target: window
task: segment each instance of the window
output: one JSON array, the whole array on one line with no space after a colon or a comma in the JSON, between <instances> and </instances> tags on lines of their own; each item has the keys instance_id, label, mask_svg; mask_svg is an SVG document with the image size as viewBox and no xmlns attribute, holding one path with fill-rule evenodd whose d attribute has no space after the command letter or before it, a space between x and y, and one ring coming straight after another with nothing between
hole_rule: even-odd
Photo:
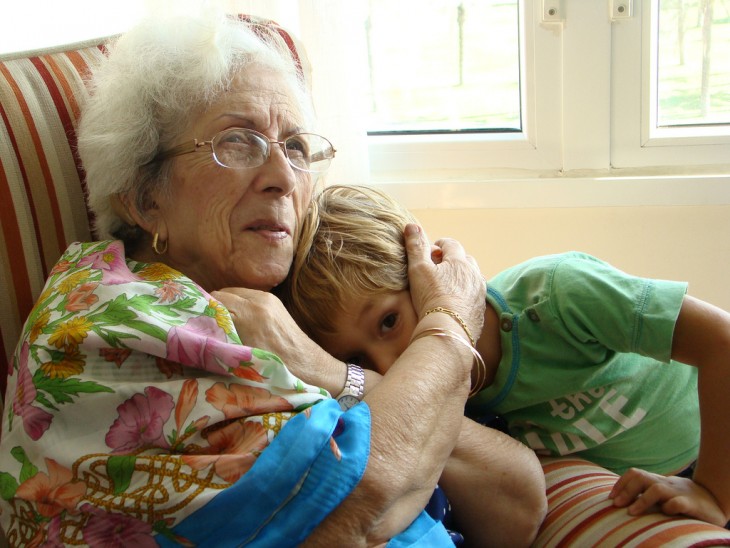
<instances>
[{"instance_id":1,"label":"window","mask_svg":"<svg viewBox=\"0 0 730 548\"><path fill-rule=\"evenodd\" d=\"M116 34L128 28L143 14L144 0L127 0L123 2L101 2L94 0L72 0L64 2L53 0L26 0L22 2L7 2L3 4L0 20L0 54L46 48Z\"/></svg>"},{"instance_id":2,"label":"window","mask_svg":"<svg viewBox=\"0 0 730 548\"><path fill-rule=\"evenodd\" d=\"M644 168L654 166L679 166L684 170L708 169L717 173L730 159L730 66L727 59L730 52L730 14L723 3L711 0L634 0L635 16L625 24L617 24L614 29L612 56L612 166L628 168Z\"/></svg>"},{"instance_id":3,"label":"window","mask_svg":"<svg viewBox=\"0 0 730 548\"><path fill-rule=\"evenodd\" d=\"M662 0L652 14L658 40L652 40L656 45L656 94L654 101L656 108L656 126L662 128L695 126L716 126L730 124L730 10L724 3L710 0Z\"/></svg>"},{"instance_id":4,"label":"window","mask_svg":"<svg viewBox=\"0 0 730 548\"><path fill-rule=\"evenodd\" d=\"M221 0L228 11L261 15L278 21L303 41L313 68L313 92L320 121L318 131L330 137L339 151L328 176L330 181L383 184L408 207L477 207L663 203L674 203L656 189L677 188L677 200L725 201L730 156L730 3L719 0L438 0L433 2L364 0ZM0 38L48 34L47 26L65 27L53 6L77 20L90 36L67 35L59 42L71 42L108 33L90 29L99 1L9 3L0 22ZM420 41L409 33L427 28L428 39ZM159 0L137 0L136 6L155 7ZM709 62L697 56L709 43ZM122 11L100 19L122 21ZM391 48L398 43L408 46L402 53ZM637 177L653 177L650 184Z\"/></svg>"},{"instance_id":5,"label":"window","mask_svg":"<svg viewBox=\"0 0 730 548\"><path fill-rule=\"evenodd\" d=\"M494 92L497 99L488 99L498 110L482 114L482 120L495 120L489 131L480 132L461 126L459 131L448 134L438 132L400 135L395 132L373 132L368 141L372 181L391 182L405 180L431 180L445 176L473 180L485 169L551 171L561 169L560 133L562 125L561 72L536 63L538 53L557 62L560 69L560 39L553 28L541 28L541 2L520 1L508 2L449 2L454 5L464 4L465 22L474 27L474 42L492 43L485 38L494 29L493 33L504 37L492 49L501 53L497 61L482 43L467 55L488 68L490 63L497 63L498 70L475 78L479 90L470 99ZM454 18L442 17L440 25L447 26ZM407 25L418 31L419 25L414 23ZM428 5L421 4L420 11L428 10ZM508 116L500 115L500 111L512 112ZM410 54L415 57L420 53L415 51ZM480 11L472 8L480 4Z\"/></svg>"},{"instance_id":6,"label":"window","mask_svg":"<svg viewBox=\"0 0 730 548\"><path fill-rule=\"evenodd\" d=\"M524 0L519 1L521 109L521 128L515 133L436 135L372 135L369 139L371 181L384 185L410 207L519 207L520 203L534 206L623 205L691 203L725 203L730 186L726 178L730 167L730 127L727 121L730 96L730 15L724 2L707 0ZM700 104L703 60L696 56L709 29L711 36L710 60L706 90L710 103L706 119L697 119L701 112L684 109L690 103ZM673 66L666 43L676 39L680 16L684 22L685 66ZM428 183L428 191L412 182ZM708 16L707 3L715 7Z\"/></svg>"},{"instance_id":7,"label":"window","mask_svg":"<svg viewBox=\"0 0 730 548\"><path fill-rule=\"evenodd\" d=\"M519 27L518 0L452 0L429 3L426 8L421 0L406 0L395 3L389 0L369 0L365 23L368 59L369 88L368 99L368 131L370 135L385 134L471 132L512 132L521 130Z\"/></svg>"}]
</instances>

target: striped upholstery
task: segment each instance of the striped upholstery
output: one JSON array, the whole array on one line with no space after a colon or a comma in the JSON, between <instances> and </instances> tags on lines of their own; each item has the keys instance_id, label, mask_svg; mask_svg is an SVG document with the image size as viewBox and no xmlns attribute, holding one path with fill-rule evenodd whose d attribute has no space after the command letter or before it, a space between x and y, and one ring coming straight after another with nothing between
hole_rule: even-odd
<instances>
[{"instance_id":1,"label":"striped upholstery","mask_svg":"<svg viewBox=\"0 0 730 548\"><path fill-rule=\"evenodd\" d=\"M79 113L79 99L86 93L82 79L89 65L95 63L103 54L97 43L76 44L63 51L48 51L12 58L0 58L0 227L0 380L4 395L7 368L23 323L42 288L49 270L70 242L90 239L89 223L82 184L83 174L75 152L75 128Z\"/></svg>"},{"instance_id":2,"label":"striped upholstery","mask_svg":"<svg viewBox=\"0 0 730 548\"><path fill-rule=\"evenodd\" d=\"M84 196L83 172L75 152L75 128L79 113L79 99L86 95L82 76L103 54L100 41L78 44L56 50L0 58L0 384L4 395L7 368L24 320L41 290L49 270L70 242L92 238ZM730 535L727 531L689 520L668 518L656 515L639 518L628 518L625 511L612 509L605 498L617 476L593 465L574 459L557 459L543 462L548 482L549 512L536 546L656 546L660 545L703 546L730 544ZM311 73L302 46L271 21L257 21L266 24L265 32L280 36L295 52L306 77Z\"/></svg>"},{"instance_id":3,"label":"striped upholstery","mask_svg":"<svg viewBox=\"0 0 730 548\"><path fill-rule=\"evenodd\" d=\"M49 270L68 245L75 241L88 241L93 235L85 200L83 171L77 157L75 128L79 115L79 104L86 94L83 79L88 69L102 57L104 39L48 50L0 57L0 395L4 396L8 367L24 322L43 286ZM298 67L309 83L311 68L301 43L273 21L241 14L241 19L253 24L257 33L282 41L294 54Z\"/></svg>"},{"instance_id":4,"label":"striped upholstery","mask_svg":"<svg viewBox=\"0 0 730 548\"><path fill-rule=\"evenodd\" d=\"M583 460L563 457L542 460L547 482L548 514L542 526L534 547L596 546L625 547L701 547L730 545L730 531L697 520L667 516L657 513L634 517L628 515L626 509L614 508L607 497L618 476L598 466Z\"/></svg>"}]
</instances>

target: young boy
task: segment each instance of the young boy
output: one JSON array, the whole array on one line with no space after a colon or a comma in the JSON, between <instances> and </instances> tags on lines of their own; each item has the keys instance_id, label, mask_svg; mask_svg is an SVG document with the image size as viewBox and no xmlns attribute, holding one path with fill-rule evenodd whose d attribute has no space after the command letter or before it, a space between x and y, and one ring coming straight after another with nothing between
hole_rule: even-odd
<instances>
[{"instance_id":1,"label":"young boy","mask_svg":"<svg viewBox=\"0 0 730 548\"><path fill-rule=\"evenodd\" d=\"M593 257L576 252L536 258L502 272L489 281L484 327L475 344L487 367L482 390L467 403L469 417L495 413L506 419L510 434L541 454L562 455L574 453L623 474L610 495L616 506L628 506L632 515L658 508L668 514L685 514L723 526L730 517L730 441L723 427L730 413L730 314L686 295L686 283L632 277ZM410 342L417 319L408 293L406 260L402 236L404 225L416 219L387 196L368 187L331 186L317 198L304 225L296 260L281 295L294 318L313 339L339 359L384 373ZM693 480L674 476L696 463ZM435 311L454 315L454 331L461 330L458 316L448 311Z\"/></svg>"}]
</instances>

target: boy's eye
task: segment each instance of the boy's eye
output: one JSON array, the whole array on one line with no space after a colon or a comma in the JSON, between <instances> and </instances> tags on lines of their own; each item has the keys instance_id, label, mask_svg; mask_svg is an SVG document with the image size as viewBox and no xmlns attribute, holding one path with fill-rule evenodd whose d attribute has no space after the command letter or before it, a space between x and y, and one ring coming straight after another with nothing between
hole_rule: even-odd
<instances>
[{"instance_id":1,"label":"boy's eye","mask_svg":"<svg viewBox=\"0 0 730 548\"><path fill-rule=\"evenodd\" d=\"M381 323L381 327L382 331L387 332L393 329L397 323L398 317L397 313L391 313L384 318Z\"/></svg>"}]
</instances>

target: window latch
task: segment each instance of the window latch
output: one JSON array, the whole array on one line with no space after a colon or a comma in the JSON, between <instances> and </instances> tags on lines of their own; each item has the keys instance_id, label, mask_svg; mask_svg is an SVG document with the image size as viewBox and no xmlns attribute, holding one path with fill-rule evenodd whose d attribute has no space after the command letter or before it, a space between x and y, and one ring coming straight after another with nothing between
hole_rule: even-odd
<instances>
[{"instance_id":1,"label":"window latch","mask_svg":"<svg viewBox=\"0 0 730 548\"><path fill-rule=\"evenodd\" d=\"M561 23L565 21L565 9L563 0L542 0L542 19L543 23Z\"/></svg>"},{"instance_id":2,"label":"window latch","mask_svg":"<svg viewBox=\"0 0 730 548\"><path fill-rule=\"evenodd\" d=\"M633 0L610 0L610 11L611 21L618 21L627 19L632 17L633 13Z\"/></svg>"}]
</instances>

